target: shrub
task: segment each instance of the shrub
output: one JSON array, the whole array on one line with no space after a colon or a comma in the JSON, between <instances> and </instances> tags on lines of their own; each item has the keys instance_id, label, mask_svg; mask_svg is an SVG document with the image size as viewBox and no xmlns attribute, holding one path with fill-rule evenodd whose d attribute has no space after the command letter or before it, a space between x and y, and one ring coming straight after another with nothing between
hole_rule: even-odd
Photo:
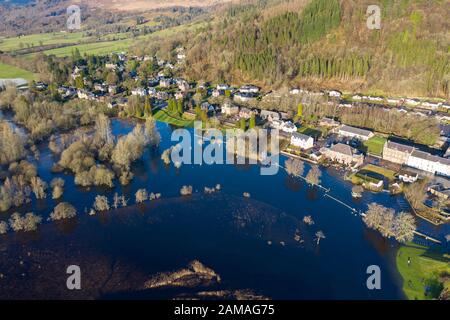
<instances>
[{"instance_id":1,"label":"shrub","mask_svg":"<svg viewBox=\"0 0 450 320\"><path fill-rule=\"evenodd\" d=\"M183 196L187 196L192 194L193 192L193 187L191 186L183 186L180 191L181 195Z\"/></svg>"},{"instance_id":2,"label":"shrub","mask_svg":"<svg viewBox=\"0 0 450 320\"><path fill-rule=\"evenodd\" d=\"M312 216L306 216L303 218L303 222L308 225L313 225L314 223Z\"/></svg>"},{"instance_id":3,"label":"shrub","mask_svg":"<svg viewBox=\"0 0 450 320\"><path fill-rule=\"evenodd\" d=\"M94 209L97 211L108 211L110 208L109 202L106 196L103 196L97 195L95 199L94 205Z\"/></svg>"},{"instance_id":4,"label":"shrub","mask_svg":"<svg viewBox=\"0 0 450 320\"><path fill-rule=\"evenodd\" d=\"M8 224L6 222L2 221L0 221L0 235L2 234L6 234L9 228Z\"/></svg>"},{"instance_id":5,"label":"shrub","mask_svg":"<svg viewBox=\"0 0 450 320\"><path fill-rule=\"evenodd\" d=\"M139 204L144 202L148 200L149 196L147 190L143 189L139 189L135 194L136 202L137 203Z\"/></svg>"},{"instance_id":6,"label":"shrub","mask_svg":"<svg viewBox=\"0 0 450 320\"><path fill-rule=\"evenodd\" d=\"M42 217L36 215L32 213L27 213L23 218L19 213L15 212L11 217L9 221L11 229L12 229L16 232L21 231L27 232L36 230L38 225L42 222Z\"/></svg>"},{"instance_id":7,"label":"shrub","mask_svg":"<svg viewBox=\"0 0 450 320\"><path fill-rule=\"evenodd\" d=\"M52 198L54 199L58 199L63 195L65 182L62 178L56 178L51 181L51 185L53 189L52 194Z\"/></svg>"},{"instance_id":8,"label":"shrub","mask_svg":"<svg viewBox=\"0 0 450 320\"><path fill-rule=\"evenodd\" d=\"M38 177L35 177L31 178L31 186L32 190L35 195L36 199L45 199L47 195L46 192L47 187L47 183Z\"/></svg>"},{"instance_id":9,"label":"shrub","mask_svg":"<svg viewBox=\"0 0 450 320\"><path fill-rule=\"evenodd\" d=\"M77 214L75 207L68 203L62 202L55 207L53 212L51 214L49 220L55 221L67 219L70 219L76 216Z\"/></svg>"}]
</instances>

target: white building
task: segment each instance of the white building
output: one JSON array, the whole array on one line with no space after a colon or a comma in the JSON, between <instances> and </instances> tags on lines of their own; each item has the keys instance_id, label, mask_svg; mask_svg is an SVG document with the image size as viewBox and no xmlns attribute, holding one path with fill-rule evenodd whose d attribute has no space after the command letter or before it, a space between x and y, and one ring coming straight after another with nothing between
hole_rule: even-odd
<instances>
[{"instance_id":1,"label":"white building","mask_svg":"<svg viewBox=\"0 0 450 320\"><path fill-rule=\"evenodd\" d=\"M137 96L146 96L147 94L147 90L144 88L136 88L131 91L131 92L132 95Z\"/></svg>"},{"instance_id":2,"label":"white building","mask_svg":"<svg viewBox=\"0 0 450 320\"><path fill-rule=\"evenodd\" d=\"M243 86L238 90L242 93L250 93L255 94L259 93L260 89L261 88L251 85L247 85Z\"/></svg>"},{"instance_id":3,"label":"white building","mask_svg":"<svg viewBox=\"0 0 450 320\"><path fill-rule=\"evenodd\" d=\"M411 167L428 172L441 175L450 177L450 159L448 159L432 155L428 153L418 150L414 150L407 160L406 164Z\"/></svg>"},{"instance_id":4,"label":"white building","mask_svg":"<svg viewBox=\"0 0 450 320\"><path fill-rule=\"evenodd\" d=\"M286 122L285 121L281 130L287 133L296 133L298 129L296 126L296 125L289 121Z\"/></svg>"},{"instance_id":5,"label":"white building","mask_svg":"<svg viewBox=\"0 0 450 320\"><path fill-rule=\"evenodd\" d=\"M310 149L314 147L314 139L311 137L303 134L297 133L294 132L291 137L291 143L292 145L300 148L306 150Z\"/></svg>"},{"instance_id":6,"label":"white building","mask_svg":"<svg viewBox=\"0 0 450 320\"><path fill-rule=\"evenodd\" d=\"M218 84L216 88L217 90L221 91L225 91L230 89L230 87L226 84Z\"/></svg>"},{"instance_id":7,"label":"white building","mask_svg":"<svg viewBox=\"0 0 450 320\"><path fill-rule=\"evenodd\" d=\"M342 94L341 92L336 90L333 90L328 92L329 97L339 98L343 95Z\"/></svg>"},{"instance_id":8,"label":"white building","mask_svg":"<svg viewBox=\"0 0 450 320\"><path fill-rule=\"evenodd\" d=\"M253 93L239 92L234 95L234 100L241 102L248 102L254 100L256 98L254 94Z\"/></svg>"},{"instance_id":9,"label":"white building","mask_svg":"<svg viewBox=\"0 0 450 320\"><path fill-rule=\"evenodd\" d=\"M271 127L287 133L293 133L297 132L297 128L292 122L288 121L286 122L282 120L273 120L271 123Z\"/></svg>"}]
</instances>

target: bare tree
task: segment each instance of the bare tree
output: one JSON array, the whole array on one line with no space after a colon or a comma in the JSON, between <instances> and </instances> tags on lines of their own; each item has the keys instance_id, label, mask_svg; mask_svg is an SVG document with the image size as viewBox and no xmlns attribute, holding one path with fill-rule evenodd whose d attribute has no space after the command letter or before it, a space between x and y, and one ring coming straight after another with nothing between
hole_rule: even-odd
<instances>
[{"instance_id":1,"label":"bare tree","mask_svg":"<svg viewBox=\"0 0 450 320\"><path fill-rule=\"evenodd\" d=\"M23 137L6 122L2 121L0 124L0 165L7 164L11 162L15 161L25 156L25 143Z\"/></svg>"},{"instance_id":2,"label":"bare tree","mask_svg":"<svg viewBox=\"0 0 450 320\"><path fill-rule=\"evenodd\" d=\"M47 183L38 177L32 177L30 181L32 190L35 195L36 199L45 199L47 195L46 192L47 187Z\"/></svg>"},{"instance_id":3,"label":"bare tree","mask_svg":"<svg viewBox=\"0 0 450 320\"><path fill-rule=\"evenodd\" d=\"M95 126L95 132L94 141L97 146L100 147L106 144L113 144L114 142L114 136L112 132L110 124L110 120L107 116L102 113L99 113L96 119Z\"/></svg>"},{"instance_id":4,"label":"bare tree","mask_svg":"<svg viewBox=\"0 0 450 320\"><path fill-rule=\"evenodd\" d=\"M405 189L405 195L411 204L414 209L420 209L424 207L424 204L423 204L427 197L426 190L427 181L425 178L424 180L408 185Z\"/></svg>"},{"instance_id":5,"label":"bare tree","mask_svg":"<svg viewBox=\"0 0 450 320\"><path fill-rule=\"evenodd\" d=\"M170 165L171 161L170 157L172 150L172 148L171 148L164 150L161 156L162 161L167 165Z\"/></svg>"},{"instance_id":6,"label":"bare tree","mask_svg":"<svg viewBox=\"0 0 450 320\"><path fill-rule=\"evenodd\" d=\"M318 244L319 246L321 239L325 239L326 237L323 231L317 231L315 234L317 242L317 246Z\"/></svg>"},{"instance_id":7,"label":"bare tree","mask_svg":"<svg viewBox=\"0 0 450 320\"><path fill-rule=\"evenodd\" d=\"M65 182L62 178L56 178L51 181L51 185L53 189L52 194L52 199L58 199L62 196L64 192L64 188Z\"/></svg>"},{"instance_id":8,"label":"bare tree","mask_svg":"<svg viewBox=\"0 0 450 320\"><path fill-rule=\"evenodd\" d=\"M156 126L156 121L151 117L150 117L146 119L145 128L145 132L147 137L148 143L151 146L157 146L160 144L161 138L160 134Z\"/></svg>"},{"instance_id":9,"label":"bare tree","mask_svg":"<svg viewBox=\"0 0 450 320\"><path fill-rule=\"evenodd\" d=\"M146 189L140 189L136 192L135 196L136 200L136 203L140 204L148 200L148 193Z\"/></svg>"},{"instance_id":10,"label":"bare tree","mask_svg":"<svg viewBox=\"0 0 450 320\"><path fill-rule=\"evenodd\" d=\"M303 176L304 172L304 163L301 161L297 159L288 159L285 163L287 173L292 176L296 177L300 177Z\"/></svg>"},{"instance_id":11,"label":"bare tree","mask_svg":"<svg viewBox=\"0 0 450 320\"><path fill-rule=\"evenodd\" d=\"M393 227L396 240L402 243L404 243L412 241L414 236L414 232L416 231L416 222L414 217L410 213L404 212L399 213L396 218Z\"/></svg>"},{"instance_id":12,"label":"bare tree","mask_svg":"<svg viewBox=\"0 0 450 320\"><path fill-rule=\"evenodd\" d=\"M97 195L95 199L94 205L94 209L97 211L108 211L110 208L109 202L107 197L105 196L103 196Z\"/></svg>"},{"instance_id":13,"label":"bare tree","mask_svg":"<svg viewBox=\"0 0 450 320\"><path fill-rule=\"evenodd\" d=\"M36 230L38 225L42 222L42 217L36 215L32 213L28 213L23 216L23 217L18 213L17 212L12 214L10 219L9 220L10 226L15 232L22 231L29 232L27 231L32 231Z\"/></svg>"},{"instance_id":14,"label":"bare tree","mask_svg":"<svg viewBox=\"0 0 450 320\"><path fill-rule=\"evenodd\" d=\"M180 191L180 194L183 196L187 196L192 194L193 192L193 187L191 186L183 186Z\"/></svg>"},{"instance_id":15,"label":"bare tree","mask_svg":"<svg viewBox=\"0 0 450 320\"><path fill-rule=\"evenodd\" d=\"M312 216L306 216L303 218L303 222L306 224L312 226L310 225L314 225L315 221L314 223Z\"/></svg>"},{"instance_id":16,"label":"bare tree","mask_svg":"<svg viewBox=\"0 0 450 320\"><path fill-rule=\"evenodd\" d=\"M309 184L314 185L320 185L321 172L318 166L313 166L306 176L306 180Z\"/></svg>"},{"instance_id":17,"label":"bare tree","mask_svg":"<svg viewBox=\"0 0 450 320\"><path fill-rule=\"evenodd\" d=\"M0 235L5 234L6 234L9 228L8 224L6 222L2 221L0 221Z\"/></svg>"},{"instance_id":18,"label":"bare tree","mask_svg":"<svg viewBox=\"0 0 450 320\"><path fill-rule=\"evenodd\" d=\"M58 220L70 219L76 216L77 215L77 211L74 206L68 203L62 202L56 206L50 216L49 220L57 221Z\"/></svg>"},{"instance_id":19,"label":"bare tree","mask_svg":"<svg viewBox=\"0 0 450 320\"><path fill-rule=\"evenodd\" d=\"M416 226L414 217L410 214L405 212L396 215L394 210L375 203L371 203L363 219L365 223L368 227L379 231L385 238L394 238L400 242L407 242L412 240Z\"/></svg>"}]
</instances>

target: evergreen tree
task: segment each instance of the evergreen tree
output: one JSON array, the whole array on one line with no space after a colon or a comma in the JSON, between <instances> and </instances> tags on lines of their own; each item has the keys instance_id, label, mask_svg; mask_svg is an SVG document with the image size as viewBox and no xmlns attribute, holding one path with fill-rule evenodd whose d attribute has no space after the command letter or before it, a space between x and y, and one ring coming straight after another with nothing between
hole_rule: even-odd
<instances>
[{"instance_id":1,"label":"evergreen tree","mask_svg":"<svg viewBox=\"0 0 450 320\"><path fill-rule=\"evenodd\" d=\"M153 116L153 112L152 107L150 100L148 96L146 96L145 99L144 109L144 113L146 117L150 117Z\"/></svg>"},{"instance_id":2,"label":"evergreen tree","mask_svg":"<svg viewBox=\"0 0 450 320\"><path fill-rule=\"evenodd\" d=\"M256 126L256 118L255 114L252 114L250 119L249 122L249 127L250 129L254 129Z\"/></svg>"}]
</instances>

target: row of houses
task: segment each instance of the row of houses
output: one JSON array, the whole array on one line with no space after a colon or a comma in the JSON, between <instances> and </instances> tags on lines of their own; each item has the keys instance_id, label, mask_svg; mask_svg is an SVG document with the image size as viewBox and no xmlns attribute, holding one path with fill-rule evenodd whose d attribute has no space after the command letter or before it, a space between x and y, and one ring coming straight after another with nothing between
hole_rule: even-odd
<instances>
[{"instance_id":1,"label":"row of houses","mask_svg":"<svg viewBox=\"0 0 450 320\"><path fill-rule=\"evenodd\" d=\"M383 152L383 159L397 164L404 165L434 174L450 177L450 159L437 156L431 154L417 149L413 147L389 141L384 145Z\"/></svg>"},{"instance_id":2,"label":"row of houses","mask_svg":"<svg viewBox=\"0 0 450 320\"><path fill-rule=\"evenodd\" d=\"M440 108L450 109L450 105L444 102L424 101L419 99L413 98L395 98L389 97L387 98L375 96L353 95L351 100L358 101L364 101L371 102L380 103L384 102L388 104L397 106L404 105L410 107L420 107L426 109L432 110L436 110Z\"/></svg>"}]
</instances>

